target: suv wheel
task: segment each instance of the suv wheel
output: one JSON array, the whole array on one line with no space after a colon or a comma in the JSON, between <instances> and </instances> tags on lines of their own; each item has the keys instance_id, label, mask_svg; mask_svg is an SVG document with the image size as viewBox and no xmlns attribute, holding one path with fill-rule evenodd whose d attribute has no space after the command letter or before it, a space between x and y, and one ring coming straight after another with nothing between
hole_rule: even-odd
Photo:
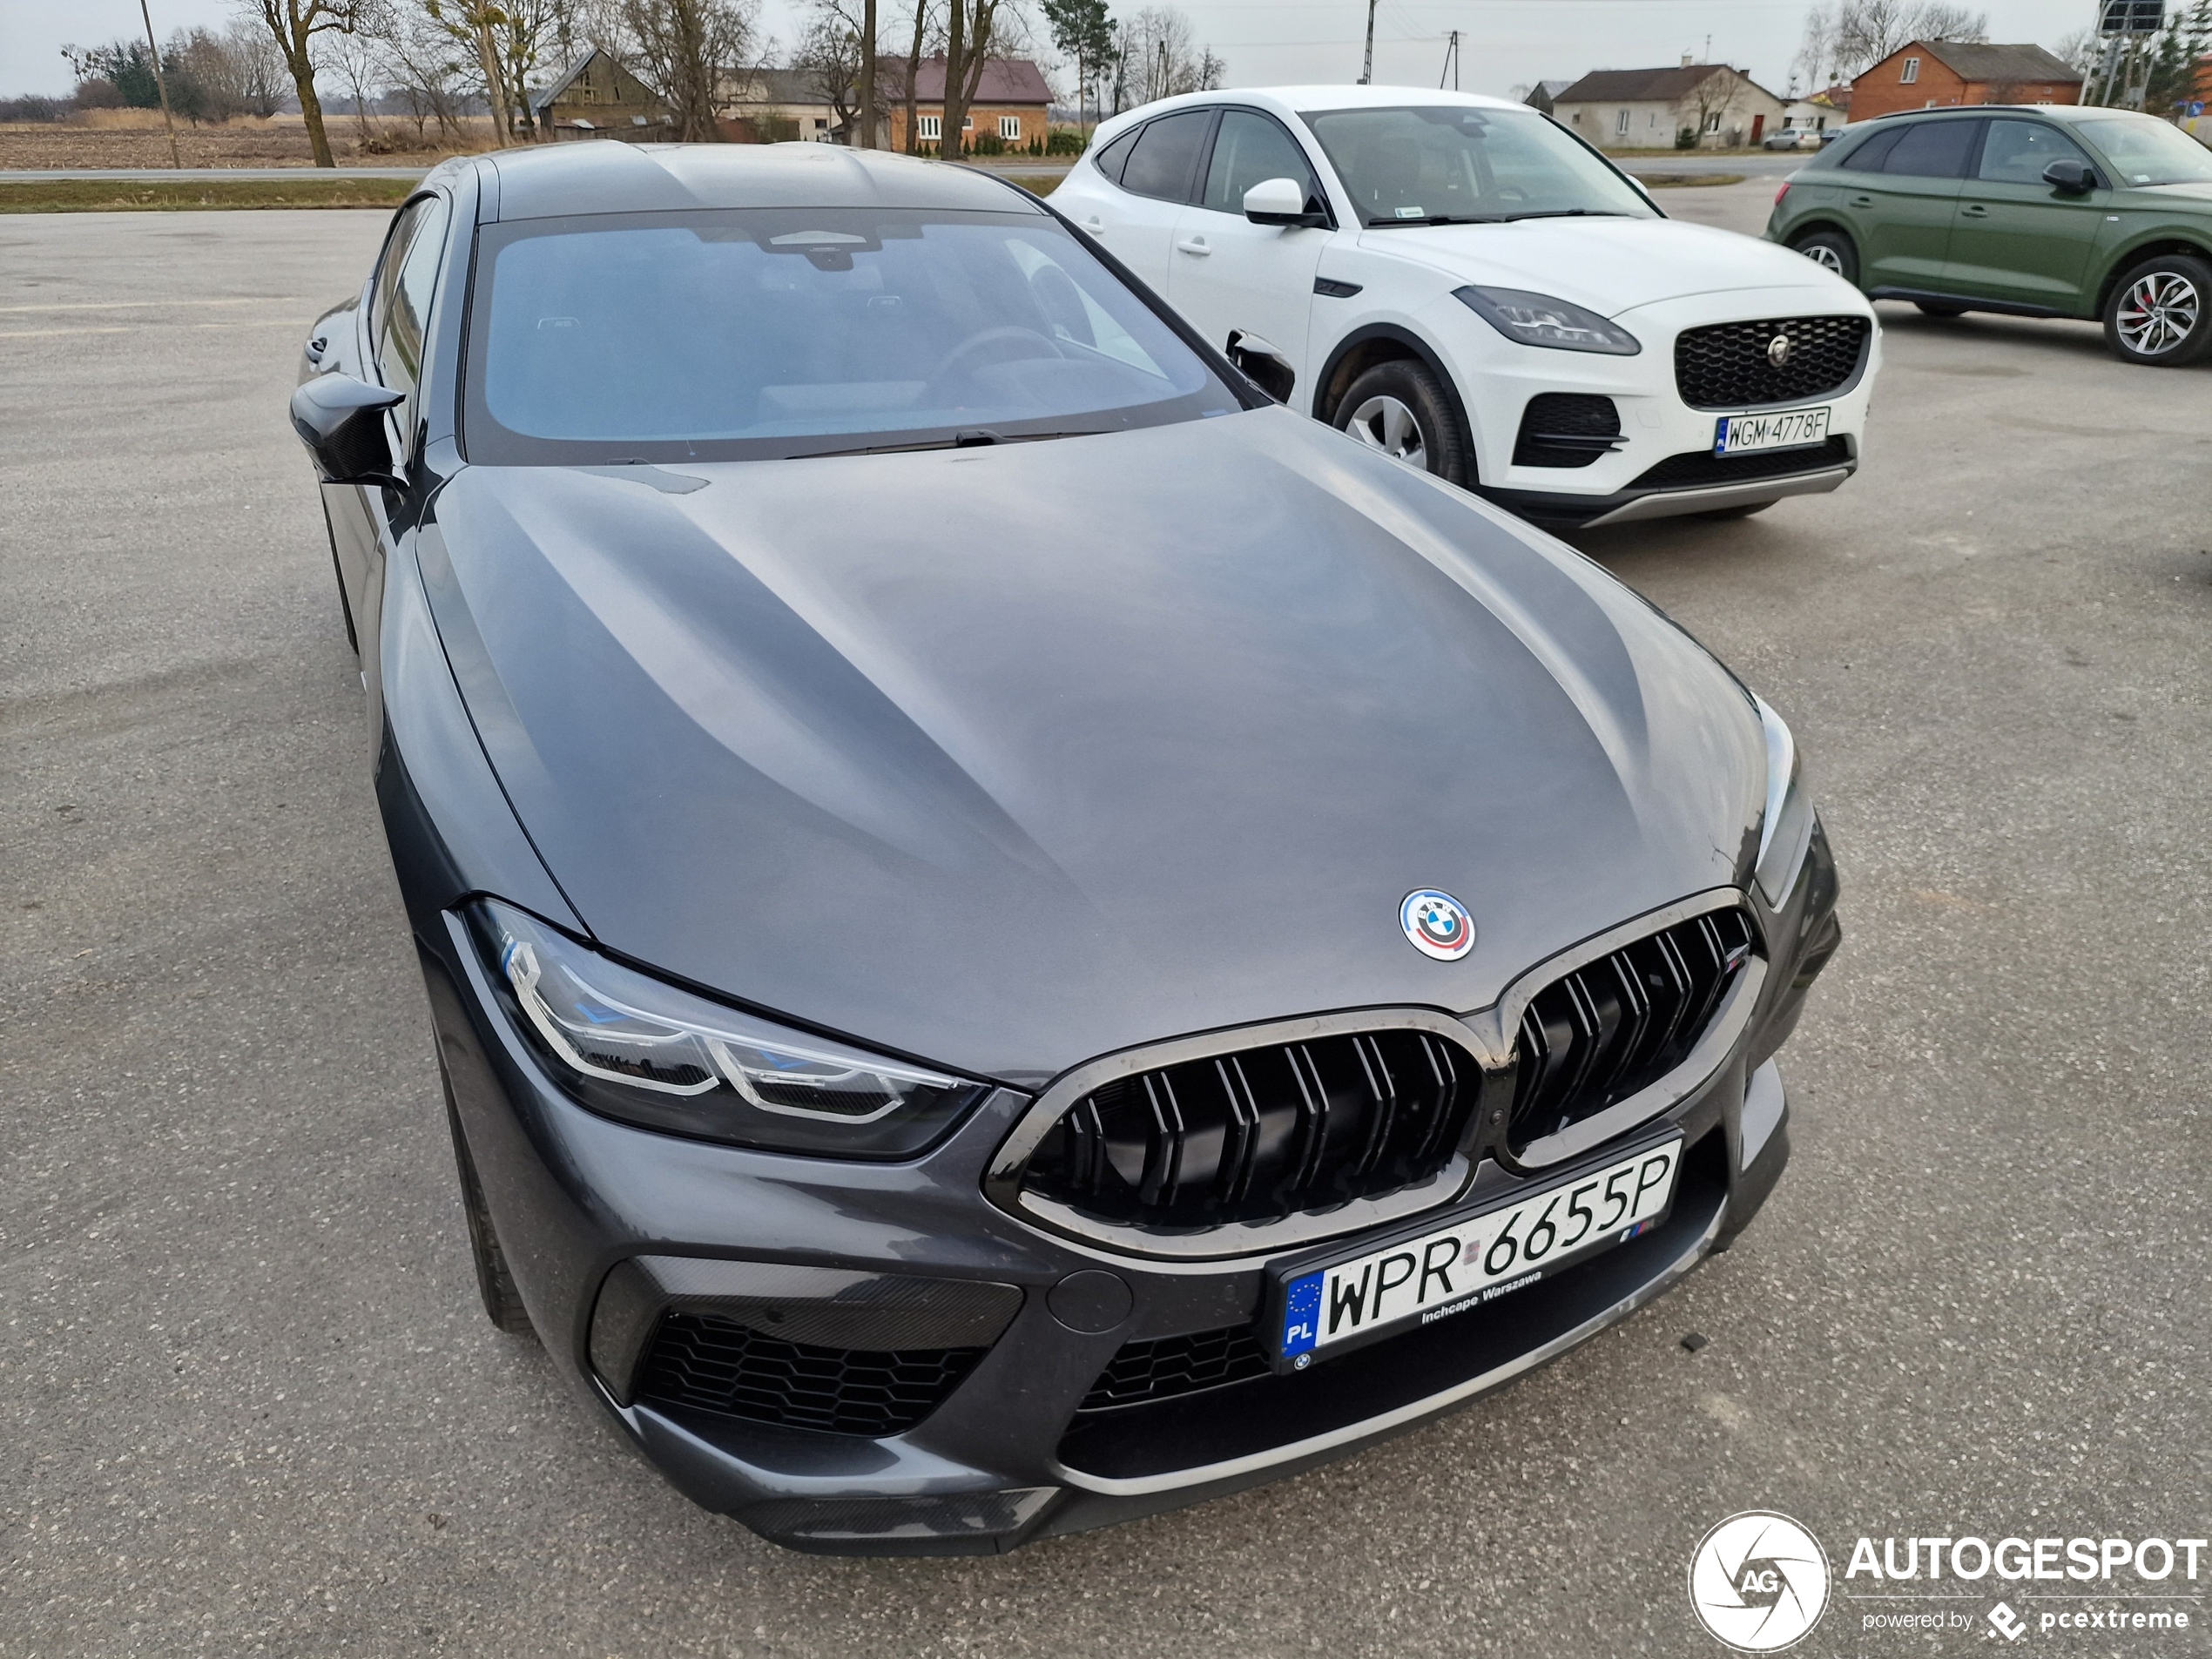
<instances>
[{"instance_id":1,"label":"suv wheel","mask_svg":"<svg viewBox=\"0 0 2212 1659\"><path fill-rule=\"evenodd\" d=\"M534 1330L516 1285L494 1228L480 1182L464 1138L448 1082L446 1085L447 1111L460 1181L465 1217L480 1293L488 1318L502 1331L516 1335L534 1335Z\"/></svg>"},{"instance_id":2,"label":"suv wheel","mask_svg":"<svg viewBox=\"0 0 2212 1659\"><path fill-rule=\"evenodd\" d=\"M1855 246L1848 236L1835 230L1818 230L1805 235L1791 245L1794 250L1856 286L1858 279L1858 260Z\"/></svg>"},{"instance_id":3,"label":"suv wheel","mask_svg":"<svg viewBox=\"0 0 2212 1659\"><path fill-rule=\"evenodd\" d=\"M1471 480L1467 445L1447 396L1433 374L1418 361L1400 360L1379 364L1360 375L1339 401L1332 424L1363 442L1464 488Z\"/></svg>"},{"instance_id":4,"label":"suv wheel","mask_svg":"<svg viewBox=\"0 0 2212 1659\"><path fill-rule=\"evenodd\" d=\"M2212 265L2189 255L2164 255L2149 260L2128 271L2114 286L2106 305L2104 320L2108 347L2124 362L2179 368L2199 361L2212 344Z\"/></svg>"}]
</instances>

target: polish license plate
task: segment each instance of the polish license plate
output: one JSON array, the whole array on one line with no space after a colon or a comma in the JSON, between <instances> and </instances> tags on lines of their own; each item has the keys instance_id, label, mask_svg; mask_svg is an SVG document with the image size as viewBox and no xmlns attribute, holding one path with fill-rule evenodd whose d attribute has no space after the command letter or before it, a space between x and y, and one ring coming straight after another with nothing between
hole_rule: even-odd
<instances>
[{"instance_id":1,"label":"polish license plate","mask_svg":"<svg viewBox=\"0 0 2212 1659\"><path fill-rule=\"evenodd\" d=\"M1273 1357L1278 1372L1293 1371L1372 1339L1472 1311L1661 1225L1670 1211L1681 1163L1682 1137L1676 1134L1602 1166L1509 1203L1468 1212L1335 1262L1305 1260L1273 1269Z\"/></svg>"},{"instance_id":2,"label":"polish license plate","mask_svg":"<svg viewBox=\"0 0 2212 1659\"><path fill-rule=\"evenodd\" d=\"M1768 414L1719 417L1712 452L1720 456L1758 451L1813 446L1824 442L1828 435L1831 408L1824 407Z\"/></svg>"}]
</instances>

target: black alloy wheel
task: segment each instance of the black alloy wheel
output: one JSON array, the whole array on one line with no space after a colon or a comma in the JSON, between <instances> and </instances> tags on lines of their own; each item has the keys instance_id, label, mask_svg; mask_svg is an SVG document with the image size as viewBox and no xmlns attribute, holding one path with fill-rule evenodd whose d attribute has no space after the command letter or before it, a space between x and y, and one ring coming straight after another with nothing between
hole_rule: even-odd
<instances>
[{"instance_id":1,"label":"black alloy wheel","mask_svg":"<svg viewBox=\"0 0 2212 1659\"><path fill-rule=\"evenodd\" d=\"M1469 447L1450 400L1434 375L1420 361L1408 359L1385 362L1367 370L1355 381L1337 406L1333 425L1366 444L1464 488L1473 482Z\"/></svg>"}]
</instances>

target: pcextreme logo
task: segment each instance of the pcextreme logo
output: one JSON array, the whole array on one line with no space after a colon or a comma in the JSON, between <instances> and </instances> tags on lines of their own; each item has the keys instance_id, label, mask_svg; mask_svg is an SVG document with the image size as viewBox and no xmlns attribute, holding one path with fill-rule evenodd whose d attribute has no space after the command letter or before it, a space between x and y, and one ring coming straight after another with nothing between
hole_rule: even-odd
<instances>
[{"instance_id":1,"label":"pcextreme logo","mask_svg":"<svg viewBox=\"0 0 2212 1659\"><path fill-rule=\"evenodd\" d=\"M1797 1643L1817 1624L1830 1598L1831 1570L1824 1551L1810 1532L1791 1518L1772 1512L1751 1511L1728 1517L1706 1534L1692 1555L1689 1576L1689 1600L1696 1618L1710 1634L1730 1648L1747 1653L1774 1653Z\"/></svg>"}]
</instances>

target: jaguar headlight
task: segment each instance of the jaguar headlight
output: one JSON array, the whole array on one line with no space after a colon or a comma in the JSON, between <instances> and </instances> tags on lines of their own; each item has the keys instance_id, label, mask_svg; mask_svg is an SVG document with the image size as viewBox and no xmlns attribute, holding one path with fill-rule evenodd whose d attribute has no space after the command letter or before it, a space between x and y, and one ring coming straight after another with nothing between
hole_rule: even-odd
<instances>
[{"instance_id":1,"label":"jaguar headlight","mask_svg":"<svg viewBox=\"0 0 2212 1659\"><path fill-rule=\"evenodd\" d=\"M1507 338L1528 346L1628 356L1640 353L1640 341L1594 311L1542 293L1470 285L1453 291L1457 298Z\"/></svg>"},{"instance_id":2,"label":"jaguar headlight","mask_svg":"<svg viewBox=\"0 0 2212 1659\"><path fill-rule=\"evenodd\" d=\"M509 1012L567 1090L592 1109L645 1128L751 1147L843 1157L897 1157L920 1151L990 1090L989 1086L890 1060L785 1028L680 989L594 952L509 906L483 900L469 910L469 927Z\"/></svg>"},{"instance_id":3,"label":"jaguar headlight","mask_svg":"<svg viewBox=\"0 0 2212 1659\"><path fill-rule=\"evenodd\" d=\"M1765 799L1756 869L1756 881L1770 905L1777 907L1788 898L1810 843L1814 814L1791 733L1786 725L1768 705L1754 696L1764 732L1766 759Z\"/></svg>"}]
</instances>

